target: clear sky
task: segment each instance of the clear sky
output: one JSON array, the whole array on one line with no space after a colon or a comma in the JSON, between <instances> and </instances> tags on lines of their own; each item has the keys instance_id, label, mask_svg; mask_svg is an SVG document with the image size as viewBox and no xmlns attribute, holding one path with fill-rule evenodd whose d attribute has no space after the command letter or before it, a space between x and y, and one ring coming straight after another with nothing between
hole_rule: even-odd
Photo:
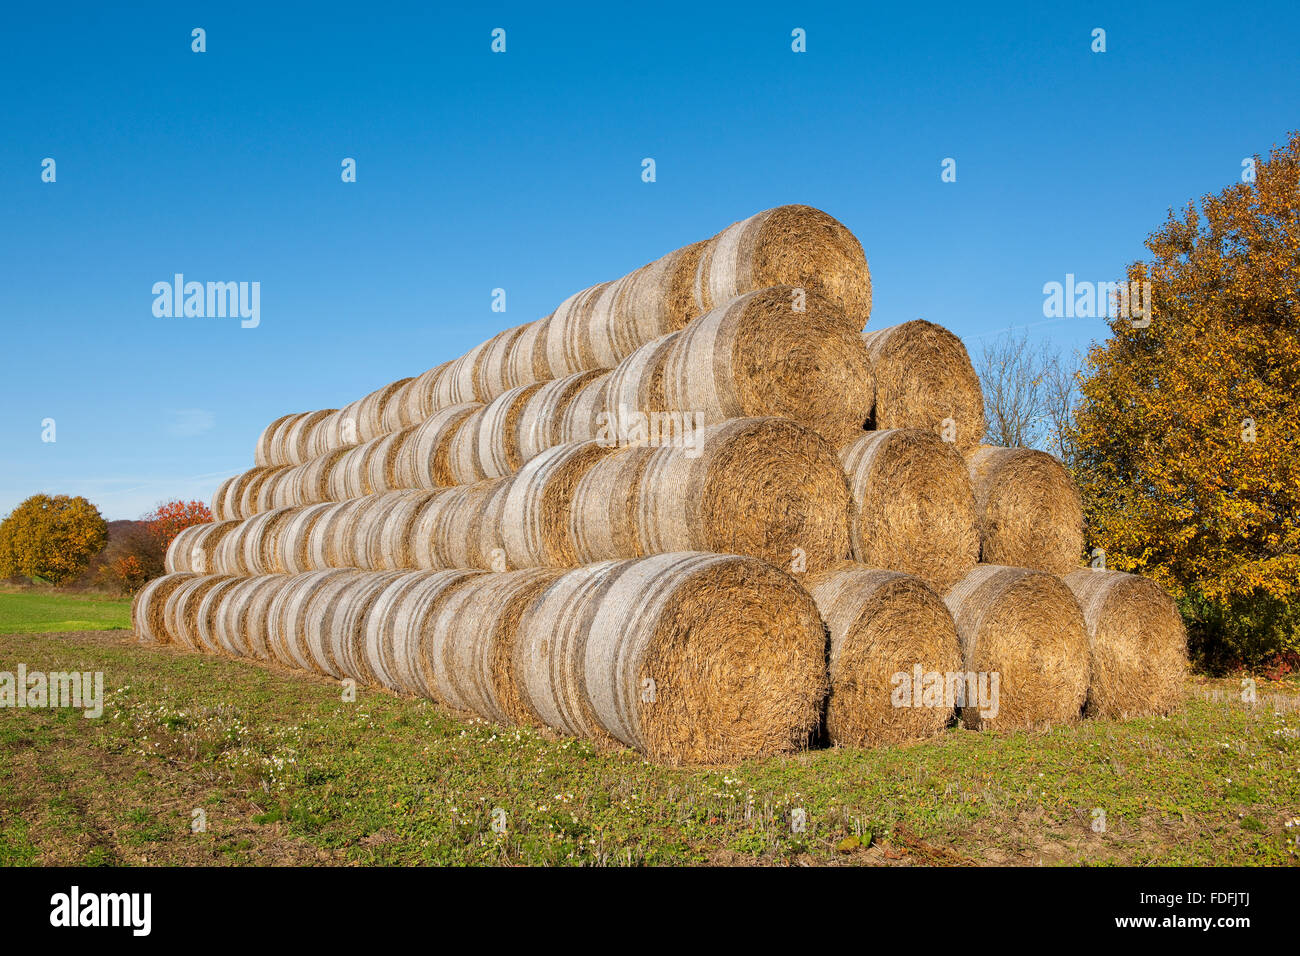
<instances>
[{"instance_id":1,"label":"clear sky","mask_svg":"<svg viewBox=\"0 0 1300 956\"><path fill-rule=\"evenodd\" d=\"M498 4L454 6L374 3L8 4L0 29L0 318L0 515L36 491L87 495L109 519L137 517L162 499L209 496L221 478L249 467L258 431L282 413L334 406L458 355L502 328L544 316L572 291L621 274L764 208L793 201L823 208L852 229L865 246L875 287L874 328L922 316L950 327L977 349L980 338L1014 326L1072 349L1106 333L1101 319L1043 320L1043 285L1072 273L1091 282L1117 279L1168 210L1239 179L1242 159L1282 141L1300 122L1300 3L886 4ZM246 329L234 318L156 318L152 286L180 272L190 280L260 282L260 326ZM507 314L490 311L495 287L507 289ZM340 181L343 158L357 160L357 182ZM506 53L491 52L492 29L506 29ZM944 158L956 159L957 182L940 181ZM206 29L206 53L191 51L194 27ZM641 181L644 157L656 160L657 182ZM791 51L793 29L806 30L806 53ZM1106 53L1092 52L1094 27L1106 30ZM44 158L55 159L55 183L41 181ZM56 420L56 442L41 441L45 418Z\"/></svg>"}]
</instances>

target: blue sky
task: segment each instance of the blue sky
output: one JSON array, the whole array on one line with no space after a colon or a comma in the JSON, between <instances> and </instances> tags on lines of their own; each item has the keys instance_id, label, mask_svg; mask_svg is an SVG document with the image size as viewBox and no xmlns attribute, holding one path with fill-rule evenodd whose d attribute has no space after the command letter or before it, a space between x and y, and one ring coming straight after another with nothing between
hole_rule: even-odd
<instances>
[{"instance_id":1,"label":"blue sky","mask_svg":"<svg viewBox=\"0 0 1300 956\"><path fill-rule=\"evenodd\" d=\"M209 496L221 478L249 467L260 428L284 412L338 406L382 384L449 360L502 328L544 316L572 291L627 271L768 206L798 201L826 209L863 240L875 285L875 328L922 316L950 327L977 349L982 338L1017 325L1070 349L1106 333L1101 319L1043 320L1043 284L1071 274L1095 281L1116 279L1169 209L1237 180L1243 158L1281 142L1300 121L1300 5L1289 3L1012 4L951 9L939 4L488 5L476 10L378 2L361 5L169 4L10 6L0 29L0 312L4 343L0 382L0 515L36 491L87 495L109 519L137 516L165 498ZM151 287L178 272L198 281L259 281L261 325L244 330L237 319L155 318ZM340 182L342 158L357 159L357 183ZM491 312L491 289L507 289L507 314ZM489 51L494 27L506 29L507 53ZM206 29L207 53L191 52L192 28ZM943 158L957 160L957 182L940 182ZM793 28L807 31L807 53L790 51ZM656 159L657 182L641 182L642 158ZM43 158L56 159L56 183L41 182ZM1106 53L1090 51L1095 27L1106 29ZM40 441L45 418L56 420L56 442Z\"/></svg>"}]
</instances>

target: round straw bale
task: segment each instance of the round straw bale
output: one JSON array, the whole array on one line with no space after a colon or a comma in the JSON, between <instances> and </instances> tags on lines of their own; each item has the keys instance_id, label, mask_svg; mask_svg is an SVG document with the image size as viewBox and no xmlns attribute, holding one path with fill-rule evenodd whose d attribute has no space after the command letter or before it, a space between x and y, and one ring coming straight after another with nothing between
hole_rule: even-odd
<instances>
[{"instance_id":1,"label":"round straw bale","mask_svg":"<svg viewBox=\"0 0 1300 956\"><path fill-rule=\"evenodd\" d=\"M580 660L582 697L606 732L658 761L671 764L731 762L805 749L817 730L827 689L825 630L812 598L788 575L754 558L689 552L659 555L624 564L595 595Z\"/></svg>"},{"instance_id":2,"label":"round straw bale","mask_svg":"<svg viewBox=\"0 0 1300 956\"><path fill-rule=\"evenodd\" d=\"M585 441L595 437L599 428L599 418L605 411L605 393L610 377L609 372L603 372L599 375L592 378L579 388L565 407L560 418L559 435L561 442Z\"/></svg>"},{"instance_id":3,"label":"round straw bale","mask_svg":"<svg viewBox=\"0 0 1300 956\"><path fill-rule=\"evenodd\" d=\"M324 582L311 601L303 606L303 633L301 641L313 671L339 679L349 677L368 684L373 678L361 657L364 649L366 618L378 595L400 573L396 572L373 573L357 571Z\"/></svg>"},{"instance_id":4,"label":"round straw bale","mask_svg":"<svg viewBox=\"0 0 1300 956\"><path fill-rule=\"evenodd\" d=\"M223 485L224 490L224 498L220 511L226 519L247 517L250 512L245 510L248 496L249 486L255 481L260 481L265 474L278 466L257 466L238 475L227 485Z\"/></svg>"},{"instance_id":5,"label":"round straw bale","mask_svg":"<svg viewBox=\"0 0 1300 956\"><path fill-rule=\"evenodd\" d=\"M679 430L675 436L659 435L657 447L628 447L597 462L576 484L570 516L575 563L688 550L749 555L795 572L816 571L846 558L849 552L850 494L836 451L811 429L784 418L745 418L698 430Z\"/></svg>"},{"instance_id":6,"label":"round straw bale","mask_svg":"<svg viewBox=\"0 0 1300 956\"><path fill-rule=\"evenodd\" d=\"M694 291L697 314L703 314L751 290L780 285L800 287L824 297L838 307L840 319L849 331L858 332L866 325L871 311L871 280L861 243L846 227L824 212L804 205L790 205L762 211L725 229L706 244L699 261Z\"/></svg>"},{"instance_id":7,"label":"round straw bale","mask_svg":"<svg viewBox=\"0 0 1300 956\"><path fill-rule=\"evenodd\" d=\"M480 437L484 431L488 406L480 405L468 416L450 439L447 457L451 483L458 485L469 484L487 478L480 456Z\"/></svg>"},{"instance_id":8,"label":"round straw bale","mask_svg":"<svg viewBox=\"0 0 1300 956\"><path fill-rule=\"evenodd\" d=\"M385 426L385 413L387 408L411 378L404 378L383 386L362 398L357 409L357 437L362 443L386 434L388 430Z\"/></svg>"},{"instance_id":9,"label":"round straw bale","mask_svg":"<svg viewBox=\"0 0 1300 956\"><path fill-rule=\"evenodd\" d=\"M446 407L432 413L417 427L415 432L398 450L394 470L394 478L397 487L433 489L454 484L450 458L452 441L472 413L484 407L475 402Z\"/></svg>"},{"instance_id":10,"label":"round straw bale","mask_svg":"<svg viewBox=\"0 0 1300 956\"><path fill-rule=\"evenodd\" d=\"M981 556L982 562L1034 568L1062 576L1080 567L1083 549L1083 517L1080 497L1071 476L1059 460L1047 453L1031 449L983 446L966 455L980 520Z\"/></svg>"},{"instance_id":11,"label":"round straw bale","mask_svg":"<svg viewBox=\"0 0 1300 956\"><path fill-rule=\"evenodd\" d=\"M510 665L521 612L563 573L557 570L528 569L519 571L483 575L467 582L444 602L438 615L430 621L426 655L421 661L426 683L436 688L438 696L446 705L504 724L528 721Z\"/></svg>"},{"instance_id":12,"label":"round straw bale","mask_svg":"<svg viewBox=\"0 0 1300 956\"><path fill-rule=\"evenodd\" d=\"M619 361L644 344L685 326L687 322L700 314L695 305L694 286L699 261L709 241L704 240L676 250L626 276L621 282L616 307L620 320L615 339Z\"/></svg>"},{"instance_id":13,"label":"round straw bale","mask_svg":"<svg viewBox=\"0 0 1300 956\"><path fill-rule=\"evenodd\" d=\"M446 362L428 370L415 378L408 388L405 397L406 408L403 414L413 424L418 424L439 408L436 399L441 378L451 368L452 362Z\"/></svg>"},{"instance_id":14,"label":"round straw bale","mask_svg":"<svg viewBox=\"0 0 1300 956\"><path fill-rule=\"evenodd\" d=\"M276 444L276 434L283 427L297 418L301 417L301 413L284 415L274 420L260 433L255 446L254 462L256 466L263 466L282 463L277 461L273 450Z\"/></svg>"},{"instance_id":15,"label":"round straw bale","mask_svg":"<svg viewBox=\"0 0 1300 956\"><path fill-rule=\"evenodd\" d=\"M411 392L417 380L413 377L402 381L392 395L389 401L385 406L383 412L382 424L384 432L392 432L418 423L419 419L412 417L412 407Z\"/></svg>"},{"instance_id":16,"label":"round straw bale","mask_svg":"<svg viewBox=\"0 0 1300 956\"><path fill-rule=\"evenodd\" d=\"M332 477L342 458L347 454L349 449L344 448L329 451L305 464L297 480L302 504L312 504L332 500L330 489Z\"/></svg>"},{"instance_id":17,"label":"round straw bale","mask_svg":"<svg viewBox=\"0 0 1300 956\"><path fill-rule=\"evenodd\" d=\"M496 479L437 492L420 510L411 533L411 554L416 567L423 569L476 568L491 569L495 566L504 571L502 561L492 561L491 548L485 553L483 549L483 531L484 509L492 497L513 479Z\"/></svg>"},{"instance_id":18,"label":"round straw bale","mask_svg":"<svg viewBox=\"0 0 1300 956\"><path fill-rule=\"evenodd\" d=\"M376 442L366 442L349 448L335 463L329 474L329 495L334 501L360 497L370 494L373 490L369 484L371 458L376 454Z\"/></svg>"},{"instance_id":19,"label":"round straw bale","mask_svg":"<svg viewBox=\"0 0 1300 956\"><path fill-rule=\"evenodd\" d=\"M668 359L681 333L675 331L637 349L609 373L608 385L603 396L605 420L596 422L598 426L609 421L611 415L622 417L637 413L661 413L671 410L667 403L665 378Z\"/></svg>"},{"instance_id":20,"label":"round straw bale","mask_svg":"<svg viewBox=\"0 0 1300 956\"><path fill-rule=\"evenodd\" d=\"M473 402L483 403L484 399L477 391L477 380L482 360L489 342L483 342L473 348L463 356L453 361L445 373L438 378L434 398L434 409L443 408L452 405Z\"/></svg>"},{"instance_id":21,"label":"round straw bale","mask_svg":"<svg viewBox=\"0 0 1300 956\"><path fill-rule=\"evenodd\" d=\"M522 413L530 398L544 386L539 383L509 389L485 407L477 429L478 446L476 460L482 473L480 478L495 478L504 477L517 471L523 464L520 435ZM470 429L464 428L458 437L468 434ZM457 458L453 452L453 462Z\"/></svg>"},{"instance_id":22,"label":"round straw bale","mask_svg":"<svg viewBox=\"0 0 1300 956\"><path fill-rule=\"evenodd\" d=\"M384 494L366 496L358 501L348 542L349 550L346 555L346 565L365 570L377 570L380 566L372 562L372 556L377 555L381 542L384 523L388 512L402 492L391 492Z\"/></svg>"},{"instance_id":23,"label":"round straw bale","mask_svg":"<svg viewBox=\"0 0 1300 956\"><path fill-rule=\"evenodd\" d=\"M1082 611L1069 588L1058 577L1036 570L982 564L949 591L944 600L953 615L960 639L967 676L967 699L962 709L962 723L970 729L1040 729L1078 719L1090 685L1088 640ZM970 692L970 674L975 676L986 695L983 708ZM999 681L993 694L993 676Z\"/></svg>"},{"instance_id":24,"label":"round straw bale","mask_svg":"<svg viewBox=\"0 0 1300 956\"><path fill-rule=\"evenodd\" d=\"M312 442L312 437L318 426L337 410L335 408L305 413L295 418L285 431L282 444L285 450L285 459L276 464L302 464L314 457Z\"/></svg>"},{"instance_id":25,"label":"round straw bale","mask_svg":"<svg viewBox=\"0 0 1300 956\"><path fill-rule=\"evenodd\" d=\"M513 648L511 665L522 711L530 721L569 735L589 738L608 745L617 743L601 726L588 699L583 679L586 645L595 608L595 598L608 583L611 575L625 563L612 561L587 565L562 574L527 605L521 615Z\"/></svg>"},{"instance_id":26,"label":"round straw bale","mask_svg":"<svg viewBox=\"0 0 1300 956\"><path fill-rule=\"evenodd\" d=\"M222 573L238 575L251 575L273 573L279 569L276 549L278 537L285 525L294 513L294 509L277 509L257 514L239 523L219 544L214 554L216 569Z\"/></svg>"},{"instance_id":27,"label":"round straw bale","mask_svg":"<svg viewBox=\"0 0 1300 956\"><path fill-rule=\"evenodd\" d=\"M475 394L483 396L482 401L489 402L515 386L510 377L509 359L515 343L529 326L521 325L499 333L487 342L476 373Z\"/></svg>"},{"instance_id":28,"label":"round straw bale","mask_svg":"<svg viewBox=\"0 0 1300 956\"><path fill-rule=\"evenodd\" d=\"M324 420L323 424L328 450L343 449L358 444L361 440L358 426L362 399L351 402Z\"/></svg>"},{"instance_id":29,"label":"round straw bale","mask_svg":"<svg viewBox=\"0 0 1300 956\"><path fill-rule=\"evenodd\" d=\"M375 444L374 450L367 460L367 483L374 494L395 490L404 486L399 484L398 465L405 451L405 443L412 439L419 426L404 427L373 440Z\"/></svg>"},{"instance_id":30,"label":"round straw bale","mask_svg":"<svg viewBox=\"0 0 1300 956\"><path fill-rule=\"evenodd\" d=\"M423 692L418 682L420 643L425 637L430 616L436 614L441 601L456 589L483 572L464 570L405 571L395 576L377 596L365 625L364 656L365 667L376 682L395 691L414 694Z\"/></svg>"},{"instance_id":31,"label":"round straw bale","mask_svg":"<svg viewBox=\"0 0 1300 956\"><path fill-rule=\"evenodd\" d=\"M584 385L605 374L599 370L590 370L543 383L528 398L519 414L518 425L518 451L521 464L535 457L547 449L561 443L561 427L565 411Z\"/></svg>"},{"instance_id":32,"label":"round straw bale","mask_svg":"<svg viewBox=\"0 0 1300 956\"><path fill-rule=\"evenodd\" d=\"M959 451L930 432L918 429L893 429L867 433L840 451L849 482L855 508L849 534L854 559L871 567L908 572L917 576L942 593L973 569L979 554L978 521L969 477Z\"/></svg>"},{"instance_id":33,"label":"round straw bale","mask_svg":"<svg viewBox=\"0 0 1300 956\"><path fill-rule=\"evenodd\" d=\"M588 331L591 313L601 296L613 283L605 282L582 290L568 297L555 311L547 324L545 350L548 372L547 379L562 377L601 366L592 349Z\"/></svg>"},{"instance_id":34,"label":"round straw bale","mask_svg":"<svg viewBox=\"0 0 1300 956\"><path fill-rule=\"evenodd\" d=\"M175 536L165 556L164 568L167 573L189 571L205 574L218 570L217 551L223 539L241 525L240 519L222 521L189 526Z\"/></svg>"},{"instance_id":35,"label":"round straw bale","mask_svg":"<svg viewBox=\"0 0 1300 956\"><path fill-rule=\"evenodd\" d=\"M409 489L391 493L383 496L384 502L381 522L376 532L369 534L366 539L366 566L382 570L416 569L413 536L415 525L422 511L437 493L420 489Z\"/></svg>"},{"instance_id":36,"label":"round straw bale","mask_svg":"<svg viewBox=\"0 0 1300 956\"><path fill-rule=\"evenodd\" d=\"M207 575L197 577L183 583L171 592L164 607L164 628L172 643L194 650L204 650L199 643L197 633L199 608L204 597L211 589L230 579L230 575Z\"/></svg>"},{"instance_id":37,"label":"round straw bale","mask_svg":"<svg viewBox=\"0 0 1300 956\"><path fill-rule=\"evenodd\" d=\"M506 384L511 387L548 381L551 377L546 358L546 344L548 328L552 316L547 316L525 327L512 343L506 362Z\"/></svg>"},{"instance_id":38,"label":"round straw bale","mask_svg":"<svg viewBox=\"0 0 1300 956\"><path fill-rule=\"evenodd\" d=\"M282 665L320 673L329 673L318 669L308 641L319 640L320 623L339 589L362 573L354 569L332 569L289 577L280 595L272 600L269 611L268 646L274 660Z\"/></svg>"},{"instance_id":39,"label":"round straw bale","mask_svg":"<svg viewBox=\"0 0 1300 956\"><path fill-rule=\"evenodd\" d=\"M165 613L166 604L173 592L182 585L200 576L191 572L177 572L162 575L151 580L138 592L133 601L131 610L132 626L137 642L151 644L164 644L170 641L166 628Z\"/></svg>"},{"instance_id":40,"label":"round straw bale","mask_svg":"<svg viewBox=\"0 0 1300 956\"><path fill-rule=\"evenodd\" d=\"M575 566L578 562L570 527L573 492L587 471L615 449L595 442L582 442L556 446L528 462L509 482L509 488L501 502L499 528L507 565L512 569L545 566L562 568Z\"/></svg>"},{"instance_id":41,"label":"round straw bale","mask_svg":"<svg viewBox=\"0 0 1300 956\"><path fill-rule=\"evenodd\" d=\"M960 339L941 326L924 320L915 320L875 331L862 332L862 336L870 354L875 378L875 399L872 427L878 430L903 427L931 429L963 451L976 447L984 436L985 424L982 390L966 349Z\"/></svg>"},{"instance_id":42,"label":"round straw bale","mask_svg":"<svg viewBox=\"0 0 1300 956\"><path fill-rule=\"evenodd\" d=\"M663 377L666 408L694 412L701 424L711 424L730 418L774 414L804 422L838 447L861 433L871 409L875 389L867 348L858 333L847 330L837 308L810 292L803 301L804 311L794 311L795 290L785 285L746 294L695 320L679 334L665 362ZM624 361L635 362L636 353Z\"/></svg>"},{"instance_id":43,"label":"round straw bale","mask_svg":"<svg viewBox=\"0 0 1300 956\"><path fill-rule=\"evenodd\" d=\"M1090 679L1085 714L1120 719L1169 713L1182 701L1188 666L1186 631L1176 604L1162 588L1152 580L1123 572L1086 568L1072 572L1063 579L1081 605L1089 639L1090 655Z\"/></svg>"},{"instance_id":44,"label":"round straw bale","mask_svg":"<svg viewBox=\"0 0 1300 956\"><path fill-rule=\"evenodd\" d=\"M194 619L194 629L192 635L196 648L205 653L220 654L225 652L220 636L222 607L229 592L238 585L249 580L249 577L229 577L223 579L207 591L198 603Z\"/></svg>"},{"instance_id":45,"label":"round straw bale","mask_svg":"<svg viewBox=\"0 0 1300 956\"><path fill-rule=\"evenodd\" d=\"M210 510L214 521L223 521L234 516L232 507L228 502L231 491L243 473L230 476L219 484L212 497Z\"/></svg>"},{"instance_id":46,"label":"round straw bale","mask_svg":"<svg viewBox=\"0 0 1300 956\"><path fill-rule=\"evenodd\" d=\"M329 514L336 503L323 502L291 509L291 514L276 541L276 567L288 574L297 574L316 569L311 563L311 544L313 528L322 517Z\"/></svg>"},{"instance_id":47,"label":"round straw bale","mask_svg":"<svg viewBox=\"0 0 1300 956\"><path fill-rule=\"evenodd\" d=\"M224 652L234 656L266 660L267 654L265 643L265 616L270 600L287 579L282 575L263 575L238 579L236 586L224 593L217 620L217 640Z\"/></svg>"},{"instance_id":48,"label":"round straw bale","mask_svg":"<svg viewBox=\"0 0 1300 956\"><path fill-rule=\"evenodd\" d=\"M619 307L624 288L630 276L625 276L620 279L604 283L597 287L589 306L585 310L579 323L578 330L582 343L577 352L583 356L590 355L592 364L586 368L611 368L642 343L632 339L633 333Z\"/></svg>"},{"instance_id":49,"label":"round straw bale","mask_svg":"<svg viewBox=\"0 0 1300 956\"><path fill-rule=\"evenodd\" d=\"M337 429L336 419L341 413L342 409L335 409L329 411L324 417L307 428L305 437L308 453L307 462L335 450L330 443L330 437Z\"/></svg>"},{"instance_id":50,"label":"round straw bale","mask_svg":"<svg viewBox=\"0 0 1300 956\"><path fill-rule=\"evenodd\" d=\"M961 651L955 624L941 596L916 577L897 572L874 569L850 561L810 576L805 582L830 633L829 667L830 689L825 718L828 739L838 746L878 746L936 735L948 724L954 705L942 695L922 696L926 675L946 675L961 671Z\"/></svg>"},{"instance_id":51,"label":"round straw bale","mask_svg":"<svg viewBox=\"0 0 1300 956\"><path fill-rule=\"evenodd\" d=\"M277 502L292 493L288 490L293 486L298 466L294 465L279 466L259 484L252 503L252 514L256 514L278 507Z\"/></svg>"}]
</instances>

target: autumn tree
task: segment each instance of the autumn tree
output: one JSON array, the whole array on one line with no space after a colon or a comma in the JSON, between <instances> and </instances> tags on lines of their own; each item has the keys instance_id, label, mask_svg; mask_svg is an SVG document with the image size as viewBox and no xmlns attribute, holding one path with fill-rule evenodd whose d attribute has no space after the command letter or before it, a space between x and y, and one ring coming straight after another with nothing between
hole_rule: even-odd
<instances>
[{"instance_id":1,"label":"autumn tree","mask_svg":"<svg viewBox=\"0 0 1300 956\"><path fill-rule=\"evenodd\" d=\"M23 501L0 524L0 577L19 577L40 578L57 585L68 582L85 570L90 561L104 546L107 536L107 525L97 509L83 497L37 494Z\"/></svg>"},{"instance_id":2,"label":"autumn tree","mask_svg":"<svg viewBox=\"0 0 1300 956\"><path fill-rule=\"evenodd\" d=\"M213 522L213 517L207 505L201 501L195 500L186 501L172 500L158 505L155 509L143 516L141 520L152 534L156 535L164 553L176 535L191 525Z\"/></svg>"},{"instance_id":3,"label":"autumn tree","mask_svg":"<svg viewBox=\"0 0 1300 956\"><path fill-rule=\"evenodd\" d=\"M1072 439L1077 445L1076 475L1085 499L1090 545L1103 549L1108 567L1153 575L1179 598L1203 655L1253 662L1273 653L1300 649L1300 457L1296 418L1300 413L1300 197L1300 134L1293 134L1288 144L1253 162L1240 182L1175 214L1145 242L1151 256L1128 269L1129 282L1150 283L1150 317L1110 319L1111 337L1089 352Z\"/></svg>"}]
</instances>

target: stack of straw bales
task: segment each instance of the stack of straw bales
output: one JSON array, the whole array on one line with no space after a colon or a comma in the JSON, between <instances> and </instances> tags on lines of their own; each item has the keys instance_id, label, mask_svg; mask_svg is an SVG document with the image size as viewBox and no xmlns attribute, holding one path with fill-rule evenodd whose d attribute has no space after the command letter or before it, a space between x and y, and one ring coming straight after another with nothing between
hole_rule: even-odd
<instances>
[{"instance_id":1,"label":"stack of straw bales","mask_svg":"<svg viewBox=\"0 0 1300 956\"><path fill-rule=\"evenodd\" d=\"M664 763L734 762L818 745L884 745L927 737L955 724L974 730L1038 729L1091 716L1123 718L1166 711L1178 701L1186 665L1185 638L1173 602L1153 583L1131 575L1080 568L1084 532L1079 497L1064 466L1041 452L983 446L983 395L964 346L949 331L923 320L865 332L872 288L861 244L834 218L806 206L766 210L616 280L579 291L541 320L502 331L460 357L335 408L278 417L258 437L252 468L223 482L213 499L214 522L186 529L170 544L166 572L138 594L132 615L139 640L264 662L432 699L453 710L634 748Z\"/></svg>"}]
</instances>

